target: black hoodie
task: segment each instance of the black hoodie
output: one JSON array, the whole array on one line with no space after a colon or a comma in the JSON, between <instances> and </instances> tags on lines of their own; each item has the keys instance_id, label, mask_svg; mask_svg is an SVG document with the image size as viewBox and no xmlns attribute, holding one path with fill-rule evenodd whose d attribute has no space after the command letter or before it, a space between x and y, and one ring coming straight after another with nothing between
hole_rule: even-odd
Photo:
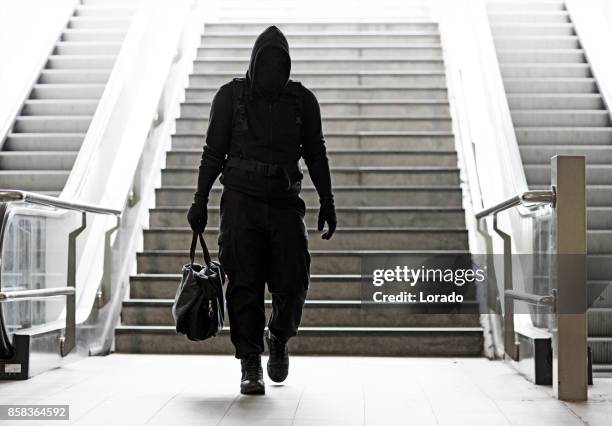
<instances>
[{"instance_id":1,"label":"black hoodie","mask_svg":"<svg viewBox=\"0 0 612 426\"><path fill-rule=\"evenodd\" d=\"M295 127L295 118L286 106L278 102L278 95L285 87L289 81L291 62L287 40L277 27L271 26L259 35L254 45L246 77L246 116L252 140L249 144L247 156L254 160L267 163L280 164L291 161L293 154L287 142L289 131ZM233 127L233 116L232 83L228 82L222 86L215 95L211 106L206 140L199 169L197 189L194 197L196 202L207 202L210 190L222 170L226 159L237 139ZM312 180L321 199L333 199L330 173L322 128L319 104L313 93L304 86L302 100L302 121L300 139L302 156L308 168ZM226 178L223 182L225 186L232 187Z\"/></svg>"}]
</instances>

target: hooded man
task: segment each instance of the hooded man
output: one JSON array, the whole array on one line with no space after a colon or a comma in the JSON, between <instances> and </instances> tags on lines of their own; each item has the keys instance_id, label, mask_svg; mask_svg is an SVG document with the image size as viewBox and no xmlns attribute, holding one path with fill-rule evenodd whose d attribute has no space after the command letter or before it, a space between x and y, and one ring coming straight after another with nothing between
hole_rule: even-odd
<instances>
[{"instance_id":1,"label":"hooded man","mask_svg":"<svg viewBox=\"0 0 612 426\"><path fill-rule=\"evenodd\" d=\"M265 306L264 293L266 282L272 297L272 309L266 337L270 354L267 369L271 381L282 382L287 377L289 364L287 340L297 334L309 282L310 257L304 220L305 204L299 195L303 176L299 166L300 157L304 159L320 201L318 228L321 232L326 222L328 228L321 238L329 240L337 227L330 173L322 128L319 104L314 94L299 83L289 79L291 64L287 39L277 27L271 25L256 39L245 78L235 79L220 88L213 99L194 200L187 217L194 232L203 232L207 222L207 206L210 189L220 173L223 186L220 211L219 258L228 276L226 296L231 329L230 336L242 368L241 394L265 394L260 354L264 351Z\"/></svg>"}]
</instances>

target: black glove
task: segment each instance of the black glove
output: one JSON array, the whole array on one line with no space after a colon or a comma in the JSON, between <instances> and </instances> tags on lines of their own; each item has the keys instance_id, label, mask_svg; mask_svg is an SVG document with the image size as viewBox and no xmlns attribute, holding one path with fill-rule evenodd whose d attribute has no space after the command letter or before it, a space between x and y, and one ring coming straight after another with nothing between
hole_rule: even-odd
<instances>
[{"instance_id":1,"label":"black glove","mask_svg":"<svg viewBox=\"0 0 612 426\"><path fill-rule=\"evenodd\" d=\"M327 232L322 234L322 238L326 240L330 240L335 231L337 224L337 220L334 202L333 198L326 198L320 200L321 203L318 218L318 231L322 231L324 227L325 222L327 222L328 228Z\"/></svg>"},{"instance_id":2,"label":"black glove","mask_svg":"<svg viewBox=\"0 0 612 426\"><path fill-rule=\"evenodd\" d=\"M192 203L187 215L187 219L193 231L201 234L204 232L207 222L207 203L201 200L197 200Z\"/></svg>"}]
</instances>

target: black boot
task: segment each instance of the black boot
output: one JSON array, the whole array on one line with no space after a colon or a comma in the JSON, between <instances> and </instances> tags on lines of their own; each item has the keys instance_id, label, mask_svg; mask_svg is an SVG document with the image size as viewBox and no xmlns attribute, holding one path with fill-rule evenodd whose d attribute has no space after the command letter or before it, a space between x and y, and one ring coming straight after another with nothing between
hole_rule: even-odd
<instances>
[{"instance_id":1,"label":"black boot","mask_svg":"<svg viewBox=\"0 0 612 426\"><path fill-rule=\"evenodd\" d=\"M261 363L261 356L253 354L241 359L242 376L241 381L241 393L249 395L261 395L265 394L265 385L263 379L263 373Z\"/></svg>"},{"instance_id":2,"label":"black boot","mask_svg":"<svg viewBox=\"0 0 612 426\"><path fill-rule=\"evenodd\" d=\"M289 361L288 348L287 341L276 338L273 334L268 331L266 338L269 350L269 359L267 365L267 369L268 375L272 381L279 383L284 381L288 377Z\"/></svg>"}]
</instances>

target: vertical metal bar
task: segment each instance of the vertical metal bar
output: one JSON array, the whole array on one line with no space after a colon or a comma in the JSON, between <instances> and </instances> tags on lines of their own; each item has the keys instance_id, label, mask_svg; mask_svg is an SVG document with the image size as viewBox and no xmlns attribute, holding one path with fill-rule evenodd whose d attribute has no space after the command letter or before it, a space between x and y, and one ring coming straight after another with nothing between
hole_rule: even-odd
<instances>
[{"instance_id":1,"label":"vertical metal bar","mask_svg":"<svg viewBox=\"0 0 612 426\"><path fill-rule=\"evenodd\" d=\"M587 247L586 226L586 165L584 156L555 156L552 160L552 183L556 188L556 205L554 223L554 228L556 239L556 289L557 301L552 330L553 342L553 387L555 395L562 401L587 401L588 372L586 296L586 251Z\"/></svg>"},{"instance_id":2,"label":"vertical metal bar","mask_svg":"<svg viewBox=\"0 0 612 426\"><path fill-rule=\"evenodd\" d=\"M74 348L76 340L76 290L75 294L66 296L66 329L61 341L60 348L61 356L65 356ZM69 233L68 256L67 285L76 289L76 240L78 236L86 227L86 213L81 211L81 226Z\"/></svg>"},{"instance_id":3,"label":"vertical metal bar","mask_svg":"<svg viewBox=\"0 0 612 426\"><path fill-rule=\"evenodd\" d=\"M511 244L512 240L510 235L502 231L498 226L498 213L493 214L493 228L498 235L502 238L504 246L503 254L504 272L504 294L499 296L503 298L504 312L503 318L504 330L504 349L507 356L514 361L518 360L518 346L516 341L514 323L514 300L505 295L505 291L513 289L512 249Z\"/></svg>"},{"instance_id":4,"label":"vertical metal bar","mask_svg":"<svg viewBox=\"0 0 612 426\"><path fill-rule=\"evenodd\" d=\"M105 232L104 264L102 282L100 290L98 294L98 306L103 308L110 299L111 295L111 276L112 258L111 236L120 226L120 217L116 215L116 223L114 227Z\"/></svg>"}]
</instances>

